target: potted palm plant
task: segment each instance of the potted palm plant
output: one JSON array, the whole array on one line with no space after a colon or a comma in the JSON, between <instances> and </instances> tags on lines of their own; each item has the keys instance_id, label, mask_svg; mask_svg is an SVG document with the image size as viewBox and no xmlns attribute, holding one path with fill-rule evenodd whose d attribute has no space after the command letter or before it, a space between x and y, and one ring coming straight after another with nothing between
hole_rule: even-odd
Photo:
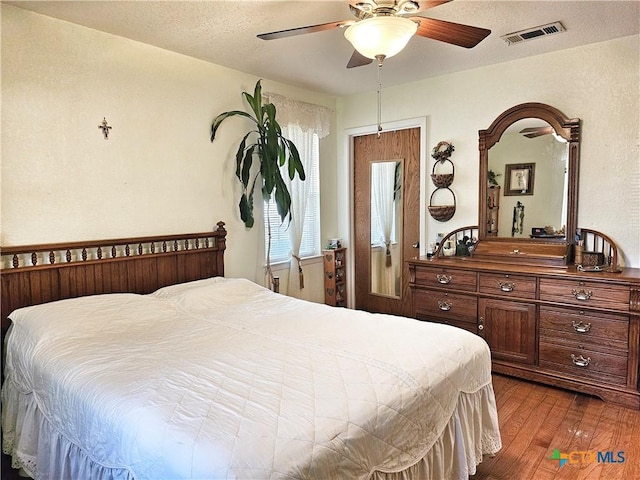
<instances>
[{"instance_id":1,"label":"potted palm plant","mask_svg":"<svg viewBox=\"0 0 640 480\"><path fill-rule=\"evenodd\" d=\"M282 175L280 167L285 167L289 177L292 181L297 174L301 181L305 181L305 174L298 150L292 141L284 137L280 126L276 119L276 107L271 103L263 104L261 81L259 80L255 86L253 95L243 91L244 97L250 107L250 112L235 110L222 113L213 120L211 127L211 143L215 138L216 134L223 121L230 117L239 116L249 119L253 124L251 129L242 138L236 153L236 176L243 186L239 206L240 216L247 228L252 228L254 224L254 192L259 176L261 180L260 187L265 200L274 199L282 222L291 218L291 196ZM270 225L268 225L267 272L273 284L273 279L269 262L269 254L271 242ZM254 160L258 163L255 167Z\"/></svg>"}]
</instances>

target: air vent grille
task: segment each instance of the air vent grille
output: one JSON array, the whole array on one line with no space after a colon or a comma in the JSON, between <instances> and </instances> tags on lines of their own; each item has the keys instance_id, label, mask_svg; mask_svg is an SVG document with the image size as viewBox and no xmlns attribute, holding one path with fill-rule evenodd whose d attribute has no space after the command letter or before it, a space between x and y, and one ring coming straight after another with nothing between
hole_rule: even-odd
<instances>
[{"instance_id":1,"label":"air vent grille","mask_svg":"<svg viewBox=\"0 0 640 480\"><path fill-rule=\"evenodd\" d=\"M560 21L552 23L507 34L500 37L509 45L519 43L541 37L563 32L565 29Z\"/></svg>"}]
</instances>

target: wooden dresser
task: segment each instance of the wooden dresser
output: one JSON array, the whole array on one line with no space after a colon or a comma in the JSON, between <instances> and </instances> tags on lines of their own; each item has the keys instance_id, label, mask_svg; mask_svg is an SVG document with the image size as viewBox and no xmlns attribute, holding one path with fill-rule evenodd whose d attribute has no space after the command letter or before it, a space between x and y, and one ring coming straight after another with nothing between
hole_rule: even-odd
<instances>
[{"instance_id":1,"label":"wooden dresser","mask_svg":"<svg viewBox=\"0 0 640 480\"><path fill-rule=\"evenodd\" d=\"M640 269L626 269L620 273L578 271L575 266L549 267L484 261L469 257L439 257L419 258L409 262L415 317L422 320L451 324L482 336L491 348L494 371L598 396L606 401L640 409L639 373L640 325Z\"/></svg>"}]
</instances>

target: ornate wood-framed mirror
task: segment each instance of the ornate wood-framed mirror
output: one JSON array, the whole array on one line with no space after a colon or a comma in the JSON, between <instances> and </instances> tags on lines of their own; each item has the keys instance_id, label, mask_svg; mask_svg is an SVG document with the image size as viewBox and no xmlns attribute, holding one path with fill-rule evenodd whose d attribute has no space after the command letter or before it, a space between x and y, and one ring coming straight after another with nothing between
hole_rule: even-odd
<instances>
[{"instance_id":1,"label":"ornate wood-framed mirror","mask_svg":"<svg viewBox=\"0 0 640 480\"><path fill-rule=\"evenodd\" d=\"M496 246L501 243L513 253L522 253L520 246L526 245L530 252L541 250L544 245L554 246L556 251L568 252L577 228L577 207L580 133L580 119L569 118L556 108L542 103L525 103L510 108L497 117L487 130L479 130L479 246L484 243L482 250L486 251L488 242ZM561 263L566 264L567 257L566 252Z\"/></svg>"}]
</instances>

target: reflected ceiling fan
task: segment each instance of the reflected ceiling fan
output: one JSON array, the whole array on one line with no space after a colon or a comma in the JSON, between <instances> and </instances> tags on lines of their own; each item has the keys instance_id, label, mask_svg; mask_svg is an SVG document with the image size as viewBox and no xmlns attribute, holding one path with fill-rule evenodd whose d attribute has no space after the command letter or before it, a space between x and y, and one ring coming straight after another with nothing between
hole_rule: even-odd
<instances>
[{"instance_id":1,"label":"reflected ceiling fan","mask_svg":"<svg viewBox=\"0 0 640 480\"><path fill-rule=\"evenodd\" d=\"M539 127L533 127L525 128L519 132L519 133L528 138L534 138L545 135L550 134L554 134L555 130L550 126L543 126Z\"/></svg>"},{"instance_id":2,"label":"reflected ceiling fan","mask_svg":"<svg viewBox=\"0 0 640 480\"><path fill-rule=\"evenodd\" d=\"M270 40L340 28L345 28L344 36L353 44L355 50L346 67L351 68L369 64L375 59L381 64L382 60L398 53L405 47L414 34L424 37L472 49L492 32L487 29L413 15L419 12L447 3L452 0L362 0L349 2L350 11L358 20L344 20L277 31L256 35L261 39Z\"/></svg>"}]
</instances>

